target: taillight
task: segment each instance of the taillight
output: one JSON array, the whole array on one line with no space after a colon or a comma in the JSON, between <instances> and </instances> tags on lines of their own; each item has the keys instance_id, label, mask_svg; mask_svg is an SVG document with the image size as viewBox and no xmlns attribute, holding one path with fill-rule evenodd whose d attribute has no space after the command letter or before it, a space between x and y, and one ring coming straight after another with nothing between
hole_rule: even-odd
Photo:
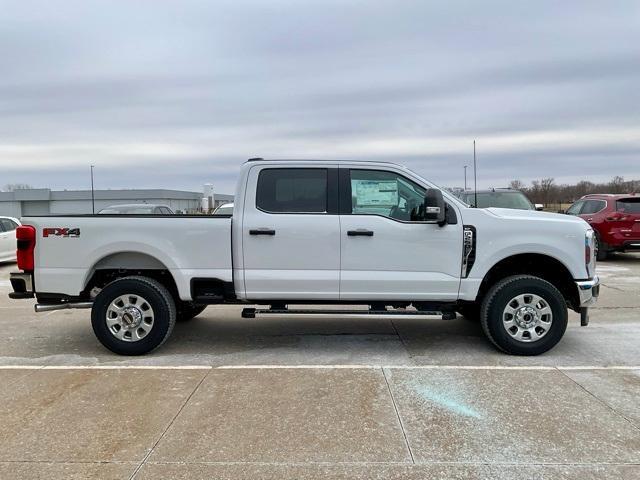
<instances>
[{"instance_id":1,"label":"taillight","mask_svg":"<svg viewBox=\"0 0 640 480\"><path fill-rule=\"evenodd\" d=\"M28 271L34 271L34 253L36 241L36 229L32 226L20 226L16 229L17 247L17 262L19 270Z\"/></svg>"}]
</instances>

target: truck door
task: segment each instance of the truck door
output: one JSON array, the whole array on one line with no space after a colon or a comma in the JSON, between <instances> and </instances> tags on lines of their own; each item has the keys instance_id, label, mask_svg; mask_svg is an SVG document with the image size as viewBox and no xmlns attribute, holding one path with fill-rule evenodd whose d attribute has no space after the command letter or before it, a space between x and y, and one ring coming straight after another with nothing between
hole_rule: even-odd
<instances>
[{"instance_id":1,"label":"truck door","mask_svg":"<svg viewBox=\"0 0 640 480\"><path fill-rule=\"evenodd\" d=\"M311 167L288 167L260 165L251 169L247 184L242 229L243 241L242 245L246 299L327 299L334 300L339 298L340 227L337 206L337 168Z\"/></svg>"},{"instance_id":2,"label":"truck door","mask_svg":"<svg viewBox=\"0 0 640 480\"><path fill-rule=\"evenodd\" d=\"M462 224L459 218L456 223L440 226L411 220L411 212L422 204L427 189L400 172L383 169L340 168L341 273L340 290L342 300L376 299L383 300L456 300L458 295L462 257Z\"/></svg>"}]
</instances>

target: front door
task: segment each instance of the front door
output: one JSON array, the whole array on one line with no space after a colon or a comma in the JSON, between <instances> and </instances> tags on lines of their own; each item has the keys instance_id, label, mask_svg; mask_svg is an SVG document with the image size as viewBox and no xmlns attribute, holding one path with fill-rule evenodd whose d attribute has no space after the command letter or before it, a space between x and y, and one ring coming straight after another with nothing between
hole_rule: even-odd
<instances>
[{"instance_id":1,"label":"front door","mask_svg":"<svg viewBox=\"0 0 640 480\"><path fill-rule=\"evenodd\" d=\"M460 220L442 226L412 220L424 200L426 187L407 177L405 173L387 169L359 169L354 167L341 169L340 175L341 269L340 291L342 300L456 300L459 288L462 256L462 225ZM345 209L345 198L352 198Z\"/></svg>"},{"instance_id":2,"label":"front door","mask_svg":"<svg viewBox=\"0 0 640 480\"><path fill-rule=\"evenodd\" d=\"M337 168L314 167L272 168L268 166L256 166L250 171L247 185L257 186L247 190L242 224L244 275L246 298L253 300L264 299L337 300L339 295L340 227L337 206Z\"/></svg>"}]
</instances>

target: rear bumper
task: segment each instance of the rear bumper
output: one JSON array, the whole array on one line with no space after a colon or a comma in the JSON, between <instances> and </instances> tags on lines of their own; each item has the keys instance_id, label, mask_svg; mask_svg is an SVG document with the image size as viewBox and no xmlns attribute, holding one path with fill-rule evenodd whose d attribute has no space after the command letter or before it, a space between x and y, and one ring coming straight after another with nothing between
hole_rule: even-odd
<instances>
[{"instance_id":1,"label":"rear bumper","mask_svg":"<svg viewBox=\"0 0 640 480\"><path fill-rule=\"evenodd\" d=\"M580 307L588 307L594 305L597 301L599 294L600 282L598 277L595 275L593 279L580 281L576 281L576 285L578 289L579 295Z\"/></svg>"},{"instance_id":2,"label":"rear bumper","mask_svg":"<svg viewBox=\"0 0 640 480\"><path fill-rule=\"evenodd\" d=\"M622 245L621 249L625 250L626 251L631 251L640 250L640 240L626 240Z\"/></svg>"},{"instance_id":3,"label":"rear bumper","mask_svg":"<svg viewBox=\"0 0 640 480\"><path fill-rule=\"evenodd\" d=\"M34 298L33 277L31 273L15 272L10 272L10 282L14 292L9 293L9 297L14 299Z\"/></svg>"}]
</instances>

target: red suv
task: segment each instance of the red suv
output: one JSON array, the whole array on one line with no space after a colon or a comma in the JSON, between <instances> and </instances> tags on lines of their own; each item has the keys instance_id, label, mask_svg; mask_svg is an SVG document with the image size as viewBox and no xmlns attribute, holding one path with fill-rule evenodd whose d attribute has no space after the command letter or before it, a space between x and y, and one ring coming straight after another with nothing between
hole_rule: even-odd
<instances>
[{"instance_id":1,"label":"red suv","mask_svg":"<svg viewBox=\"0 0 640 480\"><path fill-rule=\"evenodd\" d=\"M634 194L591 194L583 197L572 205L565 213L579 216L590 224L596 233L596 253L598 261L606 259L609 253L616 251L640 250L640 195Z\"/></svg>"}]
</instances>

